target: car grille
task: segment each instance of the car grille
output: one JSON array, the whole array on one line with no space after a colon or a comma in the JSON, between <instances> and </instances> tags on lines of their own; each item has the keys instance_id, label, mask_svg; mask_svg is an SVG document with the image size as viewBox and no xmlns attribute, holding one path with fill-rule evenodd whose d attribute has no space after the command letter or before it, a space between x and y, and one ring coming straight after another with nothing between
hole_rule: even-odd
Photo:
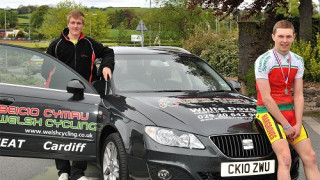
<instances>
[{"instance_id":1,"label":"car grille","mask_svg":"<svg viewBox=\"0 0 320 180\"><path fill-rule=\"evenodd\" d=\"M210 138L223 154L229 157L236 158L244 158L261 157L266 156L272 153L272 149L270 143L265 134L238 134L236 135L211 136ZM251 139L253 143L253 149L245 150L241 141L245 139Z\"/></svg>"}]
</instances>

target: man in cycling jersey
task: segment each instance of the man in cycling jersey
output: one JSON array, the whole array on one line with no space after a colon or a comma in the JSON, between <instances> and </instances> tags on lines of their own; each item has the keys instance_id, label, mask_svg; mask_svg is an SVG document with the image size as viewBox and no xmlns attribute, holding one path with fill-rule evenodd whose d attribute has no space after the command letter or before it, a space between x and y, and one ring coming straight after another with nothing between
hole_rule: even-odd
<instances>
[{"instance_id":1,"label":"man in cycling jersey","mask_svg":"<svg viewBox=\"0 0 320 180\"><path fill-rule=\"evenodd\" d=\"M274 48L270 50L258 57L255 63L255 67L256 87L258 92L257 97L257 118L259 123L265 131L271 143L278 160L278 170L277 174L278 180L290 180L291 155L290 154L289 144L293 146L303 162L305 174L308 180L315 180L320 179L320 175L316 159L316 155L312 147L311 142L307 132L302 123L302 118L304 106L303 87L303 78L304 66L303 59L289 50L295 37L294 27L288 20L281 20L274 25L272 36L274 43Z\"/></svg>"}]
</instances>

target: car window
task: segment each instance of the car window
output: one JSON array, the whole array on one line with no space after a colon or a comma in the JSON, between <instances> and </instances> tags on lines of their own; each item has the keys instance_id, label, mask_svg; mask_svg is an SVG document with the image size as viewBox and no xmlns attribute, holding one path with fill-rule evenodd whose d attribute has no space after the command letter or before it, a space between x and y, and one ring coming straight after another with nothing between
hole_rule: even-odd
<instances>
[{"instance_id":1,"label":"car window","mask_svg":"<svg viewBox=\"0 0 320 180\"><path fill-rule=\"evenodd\" d=\"M39 52L23 48L10 46L0 45L0 82L3 83L31 86L56 89L65 90L68 83L71 79L80 79L80 77L69 69L60 63L48 56Z\"/></svg>"},{"instance_id":2,"label":"car window","mask_svg":"<svg viewBox=\"0 0 320 180\"><path fill-rule=\"evenodd\" d=\"M230 91L231 89L225 81L206 63L202 60L195 57L168 55L156 54L158 55L116 55L116 61L114 73L114 85L116 90L123 91L197 91L211 91L226 90Z\"/></svg>"}]
</instances>

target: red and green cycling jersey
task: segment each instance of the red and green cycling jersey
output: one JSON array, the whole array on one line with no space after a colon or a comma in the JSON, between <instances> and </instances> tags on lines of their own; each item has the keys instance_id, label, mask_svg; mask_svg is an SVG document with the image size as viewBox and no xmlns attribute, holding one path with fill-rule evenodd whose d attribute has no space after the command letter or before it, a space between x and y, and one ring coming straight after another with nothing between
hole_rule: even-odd
<instances>
[{"instance_id":1,"label":"red and green cycling jersey","mask_svg":"<svg viewBox=\"0 0 320 180\"><path fill-rule=\"evenodd\" d=\"M304 69L304 64L302 58L296 54L290 51L287 55L283 55L273 49L272 49L258 57L255 63L255 75L256 80L263 79L268 80L270 85L271 95L272 97L278 105L280 111L287 111L293 110L293 98L291 93L290 93L294 80L303 77ZM267 108L263 105L261 94L258 86L256 84L257 92L257 113L261 113L268 112Z\"/></svg>"}]
</instances>

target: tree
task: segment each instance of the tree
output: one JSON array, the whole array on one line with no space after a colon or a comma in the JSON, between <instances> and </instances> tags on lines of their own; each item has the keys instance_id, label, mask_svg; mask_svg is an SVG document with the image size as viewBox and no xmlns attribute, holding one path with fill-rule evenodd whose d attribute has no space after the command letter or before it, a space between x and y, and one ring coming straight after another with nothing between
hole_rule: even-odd
<instances>
[{"instance_id":1,"label":"tree","mask_svg":"<svg viewBox=\"0 0 320 180\"><path fill-rule=\"evenodd\" d=\"M112 26L113 29L115 29L119 27L121 23L125 22L127 24L122 24L121 26L125 25L125 28L130 29L135 28L134 25L136 25L135 23L135 19L137 16L134 10L130 9L119 9L121 10L109 11L107 12L108 18L109 16L109 22Z\"/></svg>"},{"instance_id":2,"label":"tree","mask_svg":"<svg viewBox=\"0 0 320 180\"><path fill-rule=\"evenodd\" d=\"M288 9L286 8L279 8L277 9L277 13L278 15L282 15L284 17L292 18L296 18L300 16L298 6L299 8L300 2L299 0L288 0Z\"/></svg>"},{"instance_id":3,"label":"tree","mask_svg":"<svg viewBox=\"0 0 320 180\"><path fill-rule=\"evenodd\" d=\"M120 10L111 11L107 12L107 14L110 20L110 24L111 24L113 29L119 28L117 27L124 21L125 21L126 16L124 10L120 9Z\"/></svg>"},{"instance_id":4,"label":"tree","mask_svg":"<svg viewBox=\"0 0 320 180\"><path fill-rule=\"evenodd\" d=\"M111 29L111 25L109 25L109 20L108 16L100 11L95 11L94 14L96 15L94 15L89 12L86 15L85 26L84 31L83 29L85 35L89 35L90 33L90 17L88 16L91 16L91 37L92 37L98 40L105 39L108 35L108 30Z\"/></svg>"},{"instance_id":5,"label":"tree","mask_svg":"<svg viewBox=\"0 0 320 180\"><path fill-rule=\"evenodd\" d=\"M45 5L43 5L39 7L31 14L30 24L31 26L32 27L36 29L41 26L44 20L44 17L47 12L49 8L49 6Z\"/></svg>"},{"instance_id":6,"label":"tree","mask_svg":"<svg viewBox=\"0 0 320 180\"><path fill-rule=\"evenodd\" d=\"M215 15L219 16L226 17L235 11L239 7L245 4L247 6L243 9L248 13L243 17L245 19L250 17L263 11L267 14L271 16L274 16L278 7L286 7L288 3L287 0L256 0L251 3L244 3L244 0L232 1L234 0L191 0L189 4L189 8L193 9L198 6L200 6L204 8L205 9L213 9L215 13Z\"/></svg>"},{"instance_id":7,"label":"tree","mask_svg":"<svg viewBox=\"0 0 320 180\"><path fill-rule=\"evenodd\" d=\"M38 8L35 6L30 6L32 5L26 6L21 5L17 8L18 14L24 14L32 12L36 10Z\"/></svg>"},{"instance_id":8,"label":"tree","mask_svg":"<svg viewBox=\"0 0 320 180\"><path fill-rule=\"evenodd\" d=\"M121 45L123 43L128 43L126 42L130 40L127 40L129 36L128 37L128 33L126 29L127 22L125 21L123 21L118 27L119 33L117 37L117 38L118 45Z\"/></svg>"},{"instance_id":9,"label":"tree","mask_svg":"<svg viewBox=\"0 0 320 180\"><path fill-rule=\"evenodd\" d=\"M16 12L15 11L7 10L6 11L6 18L7 28L11 28L16 26L18 21L18 17ZM2 18L0 18L0 24L1 28L5 29L5 12L1 10L0 13L0 17L4 17Z\"/></svg>"},{"instance_id":10,"label":"tree","mask_svg":"<svg viewBox=\"0 0 320 180\"><path fill-rule=\"evenodd\" d=\"M125 21L127 22L126 27L128 29L134 28L133 27L133 23L132 25L135 16L135 12L134 11L129 9L125 9L124 12L126 19Z\"/></svg>"},{"instance_id":11,"label":"tree","mask_svg":"<svg viewBox=\"0 0 320 180\"><path fill-rule=\"evenodd\" d=\"M299 8L300 18L299 23L300 21L299 32L299 38L307 41L311 41L312 37L312 19L313 11L312 0L300 0L300 4Z\"/></svg>"},{"instance_id":12,"label":"tree","mask_svg":"<svg viewBox=\"0 0 320 180\"><path fill-rule=\"evenodd\" d=\"M67 21L66 23L67 18L67 14L73 9L83 9L81 5L82 4L75 4L75 3L68 0L66 0L57 4L56 7L50 8L49 9L44 18L43 24L39 30L41 32L45 35L44 36L50 39L56 38L60 36L62 30L67 27Z\"/></svg>"},{"instance_id":13,"label":"tree","mask_svg":"<svg viewBox=\"0 0 320 180\"><path fill-rule=\"evenodd\" d=\"M239 6L243 4L244 0L240 0L236 1L232 0L191 0L189 4L189 8L193 9L199 6L205 9L209 8L214 10L215 14L221 16L225 17L234 12ZM250 17L262 11L270 17L266 20L273 20L276 14L276 10L280 7L284 8L288 11L288 0L256 0L246 6L249 7L244 9L247 13L244 18ZM312 24L312 13L313 11L312 0L300 0L299 12L300 14L300 39L307 40L311 40Z\"/></svg>"},{"instance_id":14,"label":"tree","mask_svg":"<svg viewBox=\"0 0 320 180\"><path fill-rule=\"evenodd\" d=\"M206 13L203 12L198 8L187 10L187 1L178 3L178 0L172 0L174 1L165 2L161 8L154 9L140 18L148 25L147 27L153 26L153 31L161 31L161 39L174 40L179 40L188 38L188 35L193 33L196 25L203 22L208 22L205 19Z\"/></svg>"},{"instance_id":15,"label":"tree","mask_svg":"<svg viewBox=\"0 0 320 180\"><path fill-rule=\"evenodd\" d=\"M41 27L44 20L44 18L49 9L49 6L45 5L38 7L35 11L34 10L30 16L30 25L32 30L30 31L32 32L31 37L33 39L37 39L41 40L42 39L44 35L42 31L39 30L40 26Z\"/></svg>"},{"instance_id":16,"label":"tree","mask_svg":"<svg viewBox=\"0 0 320 180\"><path fill-rule=\"evenodd\" d=\"M107 30L111 27L108 24L108 17L103 13L99 11L94 11L94 16L92 12L86 12L84 7L80 4L82 3L77 4L74 2L69 0L65 0L57 4L57 6L49 9L46 14L43 22L39 32L43 32L44 36L50 39L56 38L60 36L62 30L67 27L67 14L73 9L78 9L82 11L85 15L85 27L83 31L85 35L90 35L90 18L91 20L91 36L97 39L101 39L107 36Z\"/></svg>"}]
</instances>

